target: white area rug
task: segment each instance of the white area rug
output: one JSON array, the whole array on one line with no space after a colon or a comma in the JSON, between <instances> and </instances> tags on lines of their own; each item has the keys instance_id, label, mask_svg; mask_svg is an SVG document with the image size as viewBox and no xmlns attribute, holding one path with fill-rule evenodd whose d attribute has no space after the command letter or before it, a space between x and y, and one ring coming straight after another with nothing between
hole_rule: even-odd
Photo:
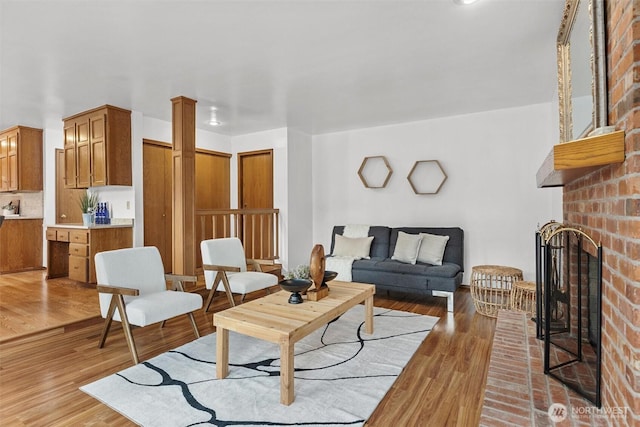
<instances>
[{"instance_id":1,"label":"white area rug","mask_svg":"<svg viewBox=\"0 0 640 427\"><path fill-rule=\"evenodd\" d=\"M295 400L290 406L280 405L279 346L267 342L230 332L229 376L221 380L216 379L215 356L216 336L212 334L80 388L141 426L278 426L299 425L312 426L363 425L439 318L378 308L374 309L374 335L364 333L364 306L360 305L295 344Z\"/></svg>"}]
</instances>

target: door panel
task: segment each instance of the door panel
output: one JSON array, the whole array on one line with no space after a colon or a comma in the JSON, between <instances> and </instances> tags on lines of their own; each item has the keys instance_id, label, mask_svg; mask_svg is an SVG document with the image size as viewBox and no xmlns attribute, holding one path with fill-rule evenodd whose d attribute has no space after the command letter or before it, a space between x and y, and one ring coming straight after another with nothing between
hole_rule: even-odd
<instances>
[{"instance_id":1,"label":"door panel","mask_svg":"<svg viewBox=\"0 0 640 427\"><path fill-rule=\"evenodd\" d=\"M76 121L76 160L77 186L80 188L87 188L91 186L90 171L90 148L89 137L90 133L89 126L89 118L83 118Z\"/></svg>"},{"instance_id":2,"label":"door panel","mask_svg":"<svg viewBox=\"0 0 640 427\"><path fill-rule=\"evenodd\" d=\"M75 122L71 122L66 124L64 128L64 155L65 159L63 176L64 182L64 186L68 188L75 188L77 185L77 181L76 177L77 173L76 156L76 135Z\"/></svg>"},{"instance_id":3,"label":"door panel","mask_svg":"<svg viewBox=\"0 0 640 427\"><path fill-rule=\"evenodd\" d=\"M0 191L7 191L9 188L9 178L8 155L8 138L6 134L0 138Z\"/></svg>"},{"instance_id":4,"label":"door panel","mask_svg":"<svg viewBox=\"0 0 640 427\"><path fill-rule=\"evenodd\" d=\"M273 150L263 150L238 154L238 172L239 206L244 209L273 208ZM269 253L270 243L264 238L261 243L253 244L261 241L258 235L254 236L254 228L251 221L246 220L241 225L238 234L243 240L245 251L248 257L259 258L262 253ZM270 219L266 226L272 229L273 225Z\"/></svg>"},{"instance_id":5,"label":"door panel","mask_svg":"<svg viewBox=\"0 0 640 427\"><path fill-rule=\"evenodd\" d=\"M8 188L13 191L18 189L18 172L18 149L17 145L18 141L18 133L17 132L9 134L8 139L8 169L9 183Z\"/></svg>"},{"instance_id":6,"label":"door panel","mask_svg":"<svg viewBox=\"0 0 640 427\"><path fill-rule=\"evenodd\" d=\"M86 191L82 189L66 188L64 180L65 168L65 150L59 149L55 149L56 157L56 224L78 224L82 223L82 215L79 203L80 196Z\"/></svg>"},{"instance_id":7,"label":"door panel","mask_svg":"<svg viewBox=\"0 0 640 427\"><path fill-rule=\"evenodd\" d=\"M171 194L171 151L170 146L151 143L144 141L143 148L143 177L144 245L157 247L161 255L166 274L172 270L172 217Z\"/></svg>"},{"instance_id":8,"label":"door panel","mask_svg":"<svg viewBox=\"0 0 640 427\"><path fill-rule=\"evenodd\" d=\"M101 114L90 118L90 132L91 166L91 186L99 186L106 185L107 181L106 168L106 134L106 118L104 114Z\"/></svg>"},{"instance_id":9,"label":"door panel","mask_svg":"<svg viewBox=\"0 0 640 427\"><path fill-rule=\"evenodd\" d=\"M195 155L196 187L196 210L223 209L230 209L230 156L226 154L207 151L205 150L198 150ZM206 222L203 230L200 221L196 220L196 243L198 246L196 252L196 267L200 267L202 263L199 244L203 236L213 236L213 224L210 222ZM216 236L221 236L223 232L223 223L218 223L216 231Z\"/></svg>"}]
</instances>

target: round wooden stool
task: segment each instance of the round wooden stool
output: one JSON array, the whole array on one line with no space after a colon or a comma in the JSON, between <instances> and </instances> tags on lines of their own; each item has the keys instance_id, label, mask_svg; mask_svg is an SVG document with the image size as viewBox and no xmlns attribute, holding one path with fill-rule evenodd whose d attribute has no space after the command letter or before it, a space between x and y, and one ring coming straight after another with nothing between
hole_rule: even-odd
<instances>
[{"instance_id":1,"label":"round wooden stool","mask_svg":"<svg viewBox=\"0 0 640 427\"><path fill-rule=\"evenodd\" d=\"M483 315L491 317L497 317L498 310L503 309L509 309L511 305L510 296L513 283L519 281L523 281L523 274L521 269L511 267L494 265L481 265L472 267L472 274L470 284L471 295L477 312Z\"/></svg>"},{"instance_id":2,"label":"round wooden stool","mask_svg":"<svg viewBox=\"0 0 640 427\"><path fill-rule=\"evenodd\" d=\"M534 316L536 309L536 285L534 282L526 281L518 281L513 283L511 294L511 310L523 312L527 313L530 316Z\"/></svg>"}]
</instances>

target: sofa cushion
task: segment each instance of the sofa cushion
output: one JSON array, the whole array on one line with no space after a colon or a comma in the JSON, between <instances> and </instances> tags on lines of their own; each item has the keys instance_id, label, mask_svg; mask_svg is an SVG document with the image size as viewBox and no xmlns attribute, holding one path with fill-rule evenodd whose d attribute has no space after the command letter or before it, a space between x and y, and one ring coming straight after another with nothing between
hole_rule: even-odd
<instances>
[{"instance_id":1,"label":"sofa cushion","mask_svg":"<svg viewBox=\"0 0 640 427\"><path fill-rule=\"evenodd\" d=\"M391 229L389 244L389 253L393 254L398 234L400 231L411 234L428 233L438 235L448 235L450 238L447 243L443 257L443 263L448 262L456 264L460 266L462 271L464 271L464 233L462 229L458 227L400 227Z\"/></svg>"},{"instance_id":2,"label":"sofa cushion","mask_svg":"<svg viewBox=\"0 0 640 427\"><path fill-rule=\"evenodd\" d=\"M374 238L371 244L370 253L370 258L382 258L382 259L390 257L389 247L390 239L390 228L385 226L370 226L368 235L374 237ZM335 234L342 235L344 231L344 226L334 226L332 236L331 249L330 253L333 253L335 244Z\"/></svg>"},{"instance_id":3,"label":"sofa cushion","mask_svg":"<svg viewBox=\"0 0 640 427\"><path fill-rule=\"evenodd\" d=\"M387 286L395 288L400 287L422 293L428 290L428 284L431 279L427 276L421 275L406 274L404 275L392 272L382 271L354 270L353 273L353 280L357 282L376 284L376 288L383 286ZM403 264L408 266L411 264ZM453 279L445 279L449 281Z\"/></svg>"},{"instance_id":4,"label":"sofa cushion","mask_svg":"<svg viewBox=\"0 0 640 427\"><path fill-rule=\"evenodd\" d=\"M345 237L341 235L335 235L335 246L332 255L337 256L343 256L361 258L369 258L371 244L374 237L353 238Z\"/></svg>"},{"instance_id":5,"label":"sofa cushion","mask_svg":"<svg viewBox=\"0 0 640 427\"><path fill-rule=\"evenodd\" d=\"M404 263L415 264L417 259L421 241L420 235L416 235L399 232L393 254L391 258L392 260L396 260Z\"/></svg>"},{"instance_id":6,"label":"sofa cushion","mask_svg":"<svg viewBox=\"0 0 640 427\"><path fill-rule=\"evenodd\" d=\"M372 260L362 260L354 261L352 268L355 273L356 270L376 272L388 272L394 274L401 274L420 275L449 278L455 277L461 270L460 266L452 263L444 263L440 266L417 262L416 264L410 264L404 263L390 259L382 260L370 259Z\"/></svg>"},{"instance_id":7,"label":"sofa cushion","mask_svg":"<svg viewBox=\"0 0 640 427\"><path fill-rule=\"evenodd\" d=\"M435 265L442 265L442 259L445 251L449 236L436 235L428 233L420 233L421 239L420 247L417 258L418 261Z\"/></svg>"}]
</instances>

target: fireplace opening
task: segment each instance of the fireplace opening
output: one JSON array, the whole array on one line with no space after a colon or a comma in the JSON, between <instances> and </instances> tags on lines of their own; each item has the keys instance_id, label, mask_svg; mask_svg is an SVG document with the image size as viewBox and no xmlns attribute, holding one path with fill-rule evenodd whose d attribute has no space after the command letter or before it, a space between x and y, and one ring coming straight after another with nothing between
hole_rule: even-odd
<instances>
[{"instance_id":1,"label":"fireplace opening","mask_svg":"<svg viewBox=\"0 0 640 427\"><path fill-rule=\"evenodd\" d=\"M562 382L600 407L601 353L601 282L602 248L581 230L555 223L553 227L537 234L537 275L538 293L536 317L538 339L544 339L544 372Z\"/></svg>"}]
</instances>

